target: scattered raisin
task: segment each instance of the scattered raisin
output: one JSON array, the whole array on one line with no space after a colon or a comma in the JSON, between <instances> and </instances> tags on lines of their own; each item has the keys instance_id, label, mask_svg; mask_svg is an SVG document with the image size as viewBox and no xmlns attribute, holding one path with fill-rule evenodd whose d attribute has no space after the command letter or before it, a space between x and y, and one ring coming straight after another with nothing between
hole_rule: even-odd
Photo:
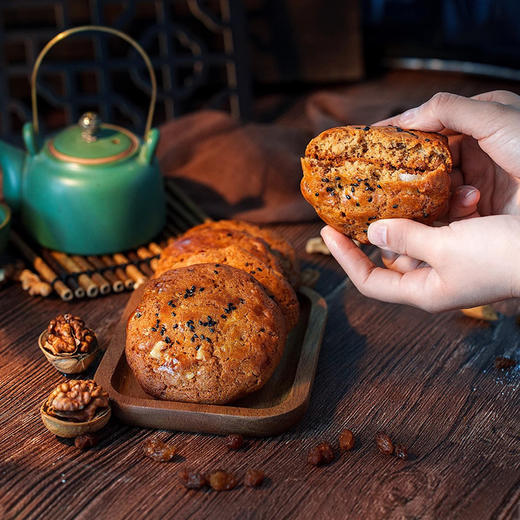
<instances>
[{"instance_id":1,"label":"scattered raisin","mask_svg":"<svg viewBox=\"0 0 520 520\"><path fill-rule=\"evenodd\" d=\"M178 473L179 479L184 486L189 489L200 489L207 484L206 478L199 472L193 471L189 471L185 468Z\"/></svg>"},{"instance_id":2,"label":"scattered raisin","mask_svg":"<svg viewBox=\"0 0 520 520\"><path fill-rule=\"evenodd\" d=\"M249 469L246 473L244 481L244 484L249 487L257 487L261 485L265 479L265 475L263 471L253 469Z\"/></svg>"},{"instance_id":3,"label":"scattered raisin","mask_svg":"<svg viewBox=\"0 0 520 520\"><path fill-rule=\"evenodd\" d=\"M333 461L334 457L334 453L330 443L324 442L308 450L309 451L307 460L309 464L317 466L328 464Z\"/></svg>"},{"instance_id":4,"label":"scattered raisin","mask_svg":"<svg viewBox=\"0 0 520 520\"><path fill-rule=\"evenodd\" d=\"M375 438L377 447L382 454L388 455L392 455L394 451L394 446L390 437L386 434L382 432L378 432Z\"/></svg>"},{"instance_id":5,"label":"scattered raisin","mask_svg":"<svg viewBox=\"0 0 520 520\"><path fill-rule=\"evenodd\" d=\"M408 453L407 448L403 445L399 444L395 446L395 456L398 458L405 460L408 458Z\"/></svg>"},{"instance_id":6,"label":"scattered raisin","mask_svg":"<svg viewBox=\"0 0 520 520\"><path fill-rule=\"evenodd\" d=\"M209 473L206 478L208 483L213 490L218 491L225 491L233 489L238 483L238 481L234 475L225 471L221 470L216 470L216 471Z\"/></svg>"},{"instance_id":7,"label":"scattered raisin","mask_svg":"<svg viewBox=\"0 0 520 520\"><path fill-rule=\"evenodd\" d=\"M231 434L226 437L225 442L226 445L229 450L238 450L243 446L244 442L243 436L239 434Z\"/></svg>"},{"instance_id":8,"label":"scattered raisin","mask_svg":"<svg viewBox=\"0 0 520 520\"><path fill-rule=\"evenodd\" d=\"M75 447L81 450L87 450L96 445L98 441L98 437L92 434L87 433L76 437L74 441Z\"/></svg>"},{"instance_id":9,"label":"scattered raisin","mask_svg":"<svg viewBox=\"0 0 520 520\"><path fill-rule=\"evenodd\" d=\"M514 359L506 357L496 357L494 362L496 370L497 369L506 370L515 367L517 363Z\"/></svg>"},{"instance_id":10,"label":"scattered raisin","mask_svg":"<svg viewBox=\"0 0 520 520\"><path fill-rule=\"evenodd\" d=\"M351 450L354 446L355 442L355 438L351 430L345 429L340 433L339 438L339 446L341 451L347 451Z\"/></svg>"},{"instance_id":11,"label":"scattered raisin","mask_svg":"<svg viewBox=\"0 0 520 520\"><path fill-rule=\"evenodd\" d=\"M163 462L171 461L177 452L177 449L172 445L170 445L158 439L148 439L143 445L143 451L144 455L156 461Z\"/></svg>"}]
</instances>

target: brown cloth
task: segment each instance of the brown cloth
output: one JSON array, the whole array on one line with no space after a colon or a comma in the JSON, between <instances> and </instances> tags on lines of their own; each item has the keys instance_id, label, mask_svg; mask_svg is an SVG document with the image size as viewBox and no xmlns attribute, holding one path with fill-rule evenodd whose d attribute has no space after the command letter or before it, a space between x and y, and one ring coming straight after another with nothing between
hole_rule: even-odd
<instances>
[{"instance_id":1,"label":"brown cloth","mask_svg":"<svg viewBox=\"0 0 520 520\"><path fill-rule=\"evenodd\" d=\"M314 210L301 196L299 186L302 173L299 160L310 138L327 128L344 124L369 124L393 115L427 100L436 92L443 90L468 95L497 88L493 80L475 82L460 74L408 72L398 71L373 81L358 83L334 92L318 92L295 106L292 116L293 127L279 124L240 124L224 112L210 111L197 112L166 124L162 127L158 155L164 174L178 178L179 184L208 214L216 218L234 217L262 223L285 222L297 222L317 218Z\"/></svg>"},{"instance_id":2,"label":"brown cloth","mask_svg":"<svg viewBox=\"0 0 520 520\"><path fill-rule=\"evenodd\" d=\"M223 112L211 111L200 111L162 125L161 137L157 153L163 174L177 178L180 187L213 218L225 218L234 217L251 221L265 223L308 220L315 217L315 211L302 198L299 191L301 172L299 158L303 152L310 136L305 130L275 125L247 124L242 125Z\"/></svg>"}]
</instances>

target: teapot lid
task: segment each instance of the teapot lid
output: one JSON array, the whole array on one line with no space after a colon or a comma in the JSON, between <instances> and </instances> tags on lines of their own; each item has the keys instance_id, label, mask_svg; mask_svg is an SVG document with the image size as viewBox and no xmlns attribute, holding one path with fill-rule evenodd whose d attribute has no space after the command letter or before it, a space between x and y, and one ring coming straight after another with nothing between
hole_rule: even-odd
<instances>
[{"instance_id":1,"label":"teapot lid","mask_svg":"<svg viewBox=\"0 0 520 520\"><path fill-rule=\"evenodd\" d=\"M137 136L131 132L119 126L108 124L102 124L98 115L92 112L88 112L82 115L77 125L71 126L56 134L48 143L48 151L57 159L65 161L92 165L110 163L130 156L137 150L139 143Z\"/></svg>"}]
</instances>

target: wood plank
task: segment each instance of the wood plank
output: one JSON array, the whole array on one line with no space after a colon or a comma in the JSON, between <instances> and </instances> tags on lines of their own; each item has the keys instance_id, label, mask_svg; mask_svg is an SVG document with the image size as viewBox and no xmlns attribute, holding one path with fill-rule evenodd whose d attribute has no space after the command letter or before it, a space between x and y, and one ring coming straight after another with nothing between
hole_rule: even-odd
<instances>
[{"instance_id":1,"label":"wood plank","mask_svg":"<svg viewBox=\"0 0 520 520\"><path fill-rule=\"evenodd\" d=\"M101 443L89 452L80 452L67 442L58 440L45 430L37 412L40 402L62 378L44 359L36 344L39 333L55 314L68 311L82 316L97 333L101 344L106 346L130 294L113 294L101 299L64 303L55 298L29 298L17 285L0 289L0 517L37 519L148 518L313 519L359 518L488 519L520 519L520 367L504 373L494 370L493 361L496 355L509 355L520 359L520 329L513 317L520 312L518 301L499 306L504 314L498 322L489 324L451 313L432 315L407 307L374 302L359 295L331 257L304 254L305 239L319 234L320 222L276 227L294 240L304 264L319 268L322 274L316 288L326 297L330 314L308 413L299 425L281 436L249 440L246 450L228 453L221 437L131 428L113 420L106 430ZM409 95L401 106L393 105L387 110L394 111L440 90L454 90L468 94L507 86L502 82L454 76L447 82L438 75L421 77L421 73L391 73L385 80L348 90L356 98L354 118L364 119L382 85L396 92L405 87ZM202 471L222 467L242 475L248 467L264 469L270 480L257 491L241 487L227 493L187 491L177 483L176 472L185 464ZM316 468L306 465L307 450L321 440L336 441L338 432L347 426L357 434L356 448L327 467ZM150 437L176 442L181 456L173 463L158 464L141 456L141 443ZM408 447L412 456L407 462L379 454L372 443L375 433L382 428ZM306 123L302 102L283 121L300 126Z\"/></svg>"},{"instance_id":2,"label":"wood plank","mask_svg":"<svg viewBox=\"0 0 520 520\"><path fill-rule=\"evenodd\" d=\"M1 403L0 435L11 440L0 445L0 501L8 517L41 518L148 517L206 518L226 511L227 518L328 518L347 517L397 518L401 515L422 518L515 518L520 497L519 370L500 374L492 368L495 355L518 353L520 330L511 315L492 325L451 313L432 316L410 308L374 302L359 295L345 280L331 258L319 257L315 263L323 266L322 287L327 289L330 315L309 410L301 424L283 436L250 440L245 451L229 453L218 436L162 432L131 428L113 421L99 446L85 454L49 435L38 418L38 404L61 376L44 361L35 343L39 331L55 313L70 310L84 317L98 332L101 342L108 341L128 294L112 295L97 302L83 300L73 304L28 298L15 286L2 291L0 306ZM204 471L221 466L242 475L248 467L262 467L271 480L259 491L240 488L228 493L186 491L176 482L176 471L184 464ZM358 438L356 449L329 466L316 468L306 465L307 450L322 439L335 442L338 432L345 427L352 428ZM161 464L142 458L140 444L151 436L178 443L182 459L178 462ZM374 447L373 436L381 428L408 446L415 458L405 461L380 455ZM300 248L319 225L295 226L292 233Z\"/></svg>"}]
</instances>

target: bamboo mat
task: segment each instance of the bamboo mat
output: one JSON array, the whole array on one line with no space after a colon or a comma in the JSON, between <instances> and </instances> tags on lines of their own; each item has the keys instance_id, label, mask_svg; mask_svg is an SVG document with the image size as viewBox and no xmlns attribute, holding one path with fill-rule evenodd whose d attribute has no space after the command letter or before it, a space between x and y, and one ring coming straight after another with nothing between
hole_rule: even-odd
<instances>
[{"instance_id":1,"label":"bamboo mat","mask_svg":"<svg viewBox=\"0 0 520 520\"><path fill-rule=\"evenodd\" d=\"M10 241L18 249L30 266L41 278L51 285L54 292L64 301L88 297L95 298L114 292L120 292L137 288L153 274L156 261L169 238L177 236L191 228L210 219L197 205L182 192L171 179L165 179L167 215L165 228L155 240L136 249L115 254L96 256L71 255L47 249L31 241L20 230L11 230Z\"/></svg>"}]
</instances>

